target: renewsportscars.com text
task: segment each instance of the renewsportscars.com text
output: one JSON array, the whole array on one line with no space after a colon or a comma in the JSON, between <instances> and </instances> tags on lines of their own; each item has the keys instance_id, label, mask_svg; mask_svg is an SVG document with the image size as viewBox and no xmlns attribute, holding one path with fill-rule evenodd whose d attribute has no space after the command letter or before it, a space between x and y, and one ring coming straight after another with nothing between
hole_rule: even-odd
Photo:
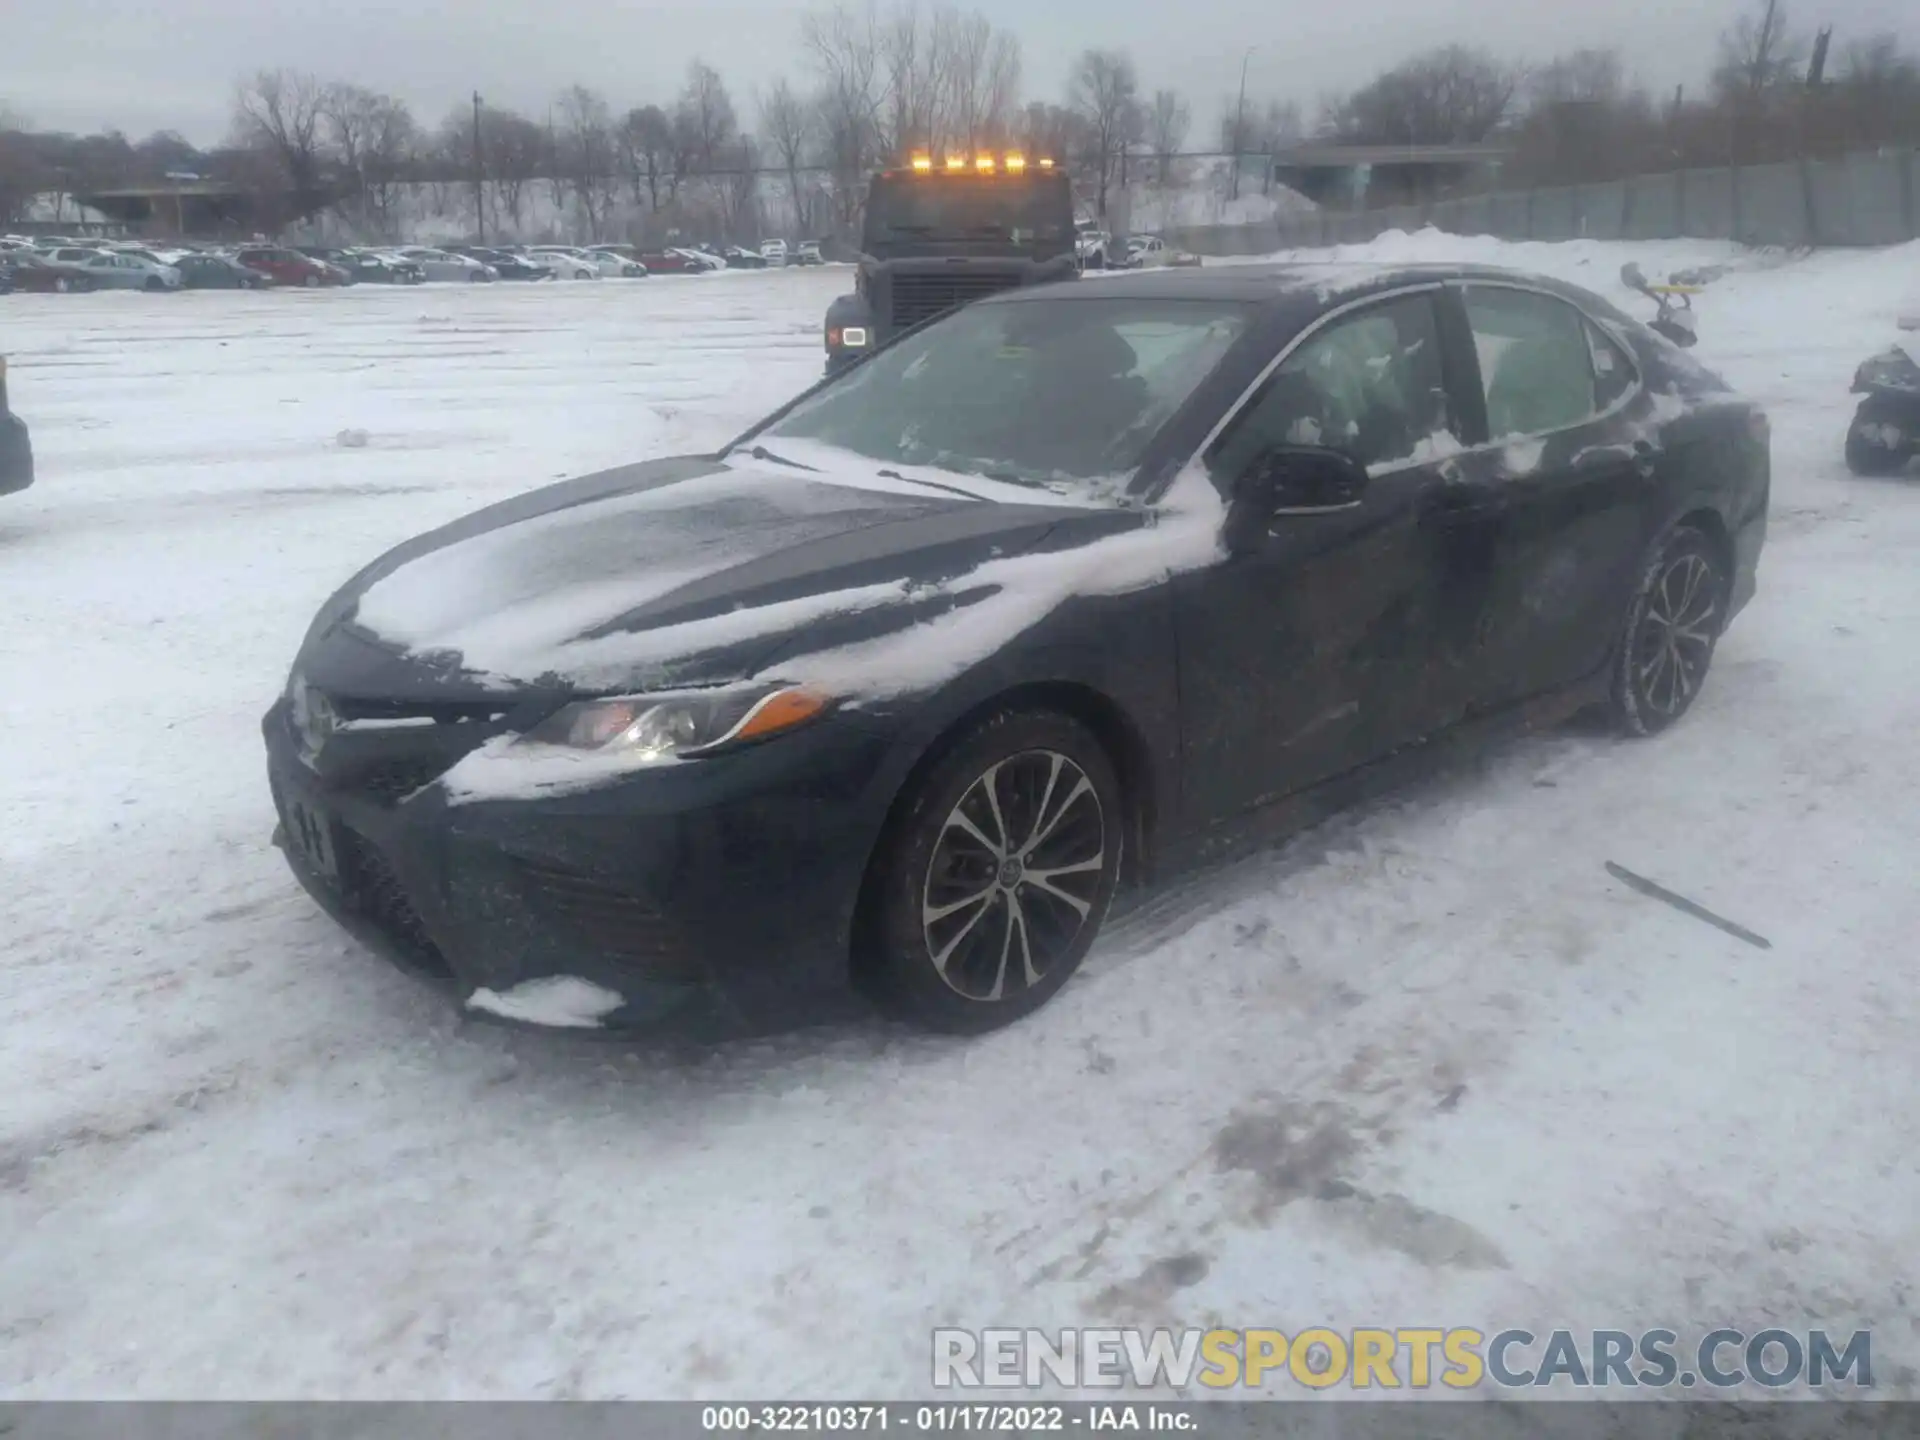
<instances>
[{"instance_id":1,"label":"renewsportscars.com text","mask_svg":"<svg viewBox=\"0 0 1920 1440\"><path fill-rule=\"evenodd\" d=\"M1289 1335L1276 1329L1151 1330L1127 1329L938 1329L933 1334L933 1385L956 1390L1129 1387L1139 1389L1302 1387L1319 1391L1342 1386L1356 1390L1503 1388L1706 1388L1872 1387L1871 1332L1718 1329L1689 1342L1673 1330L1556 1330L1539 1335L1523 1329L1359 1327L1344 1331L1318 1326Z\"/></svg>"}]
</instances>

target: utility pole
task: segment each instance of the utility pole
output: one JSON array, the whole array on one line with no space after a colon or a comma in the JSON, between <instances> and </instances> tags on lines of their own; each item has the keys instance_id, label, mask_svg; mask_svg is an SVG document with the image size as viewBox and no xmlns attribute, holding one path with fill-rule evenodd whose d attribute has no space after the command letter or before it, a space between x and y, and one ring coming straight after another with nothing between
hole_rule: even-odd
<instances>
[{"instance_id":1,"label":"utility pole","mask_svg":"<svg viewBox=\"0 0 1920 1440\"><path fill-rule=\"evenodd\" d=\"M486 239L483 197L484 191L484 175L481 134L482 114L482 98L477 89L473 94L473 131L474 197L475 206L477 243L484 246Z\"/></svg>"},{"instance_id":2,"label":"utility pole","mask_svg":"<svg viewBox=\"0 0 1920 1440\"><path fill-rule=\"evenodd\" d=\"M1244 144L1245 93L1248 64L1252 54L1257 47L1249 45L1243 57L1233 134L1233 166L1230 185L1230 199L1237 199L1239 194L1241 161Z\"/></svg>"}]
</instances>

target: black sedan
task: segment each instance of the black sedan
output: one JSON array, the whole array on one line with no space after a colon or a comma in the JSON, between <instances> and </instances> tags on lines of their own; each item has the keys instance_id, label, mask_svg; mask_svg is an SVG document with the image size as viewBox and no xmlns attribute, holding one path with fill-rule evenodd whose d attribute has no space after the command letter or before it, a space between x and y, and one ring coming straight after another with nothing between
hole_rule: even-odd
<instances>
[{"instance_id":1,"label":"black sedan","mask_svg":"<svg viewBox=\"0 0 1920 1440\"><path fill-rule=\"evenodd\" d=\"M266 289L272 284L268 277L239 263L229 256L215 253L196 253L182 256L172 263L181 272L183 289Z\"/></svg>"},{"instance_id":2,"label":"black sedan","mask_svg":"<svg viewBox=\"0 0 1920 1440\"><path fill-rule=\"evenodd\" d=\"M1690 709L1726 623L1753 595L1769 500L1769 427L1764 414L1597 295L1491 268L1251 267L1141 273L1006 292L912 332L801 396L717 454L645 462L531 491L401 545L353 578L320 611L263 726L281 840L297 878L344 924L489 1016L550 1025L627 1028L674 1012L777 1025L856 992L932 1029L981 1032L1029 1013L1057 991L1085 956L1116 894L1240 842L1285 832L1463 745L1602 706L1627 734L1663 731Z\"/></svg>"},{"instance_id":3,"label":"black sedan","mask_svg":"<svg viewBox=\"0 0 1920 1440\"><path fill-rule=\"evenodd\" d=\"M538 281L555 279L554 272L511 251L478 247L460 247L459 252L492 267L502 280Z\"/></svg>"}]
</instances>

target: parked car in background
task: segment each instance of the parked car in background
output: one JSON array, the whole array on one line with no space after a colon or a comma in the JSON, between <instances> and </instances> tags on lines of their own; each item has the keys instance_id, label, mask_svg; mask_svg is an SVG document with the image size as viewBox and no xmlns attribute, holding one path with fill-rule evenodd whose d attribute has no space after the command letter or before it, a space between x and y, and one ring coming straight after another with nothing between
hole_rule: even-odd
<instances>
[{"instance_id":1,"label":"parked car in background","mask_svg":"<svg viewBox=\"0 0 1920 1440\"><path fill-rule=\"evenodd\" d=\"M470 257L434 247L414 246L399 249L395 253L419 265L428 280L438 282L479 283L492 282L500 277L492 267Z\"/></svg>"},{"instance_id":2,"label":"parked car in background","mask_svg":"<svg viewBox=\"0 0 1920 1440\"><path fill-rule=\"evenodd\" d=\"M273 285L281 287L319 288L344 284L341 273L325 263L288 247L260 245L253 245L240 248L233 257L241 264L266 276Z\"/></svg>"},{"instance_id":3,"label":"parked car in background","mask_svg":"<svg viewBox=\"0 0 1920 1440\"><path fill-rule=\"evenodd\" d=\"M547 245L530 247L526 255L532 262L546 266L558 279L600 279L602 270L598 259L575 247Z\"/></svg>"},{"instance_id":4,"label":"parked car in background","mask_svg":"<svg viewBox=\"0 0 1920 1440\"><path fill-rule=\"evenodd\" d=\"M511 251L477 247L462 247L460 253L491 267L499 279L521 281L548 280L554 278L551 270Z\"/></svg>"},{"instance_id":5,"label":"parked car in background","mask_svg":"<svg viewBox=\"0 0 1920 1440\"><path fill-rule=\"evenodd\" d=\"M214 253L193 253L182 255L175 264L181 276L183 288L196 290L205 289L268 289L272 282L263 273L242 264L230 256Z\"/></svg>"},{"instance_id":6,"label":"parked car in background","mask_svg":"<svg viewBox=\"0 0 1920 1440\"><path fill-rule=\"evenodd\" d=\"M1134 235L1127 240L1124 258L1114 261L1116 268L1137 269L1199 266L1201 262L1200 256L1168 247L1160 236L1152 235Z\"/></svg>"},{"instance_id":7,"label":"parked car in background","mask_svg":"<svg viewBox=\"0 0 1920 1440\"><path fill-rule=\"evenodd\" d=\"M800 244L796 254L797 263L804 266L817 266L825 263L820 243L815 241L808 241Z\"/></svg>"},{"instance_id":8,"label":"parked car in background","mask_svg":"<svg viewBox=\"0 0 1920 1440\"><path fill-rule=\"evenodd\" d=\"M0 356L0 494L16 493L29 487L34 480L34 466L29 432L25 422L11 412L7 384L7 363L4 356Z\"/></svg>"},{"instance_id":9,"label":"parked car in background","mask_svg":"<svg viewBox=\"0 0 1920 1440\"><path fill-rule=\"evenodd\" d=\"M31 251L9 251L6 257L15 290L23 292L58 293L91 291L99 287L82 264L55 261Z\"/></svg>"},{"instance_id":10,"label":"parked car in background","mask_svg":"<svg viewBox=\"0 0 1920 1440\"><path fill-rule=\"evenodd\" d=\"M785 266L788 262L789 255L787 243L782 238L765 241L761 247L761 254L769 266Z\"/></svg>"},{"instance_id":11,"label":"parked car in background","mask_svg":"<svg viewBox=\"0 0 1920 1440\"><path fill-rule=\"evenodd\" d=\"M1075 240L1076 252L1082 267L1086 269L1107 269L1112 261L1113 240L1109 232L1091 227L1083 227L1077 231Z\"/></svg>"},{"instance_id":12,"label":"parked car in background","mask_svg":"<svg viewBox=\"0 0 1920 1440\"><path fill-rule=\"evenodd\" d=\"M639 259L651 274L693 274L704 273L707 267L703 262L678 249L663 249L663 250L644 252Z\"/></svg>"},{"instance_id":13,"label":"parked car in background","mask_svg":"<svg viewBox=\"0 0 1920 1440\"><path fill-rule=\"evenodd\" d=\"M36 247L36 252L49 261L67 266L84 266L96 256L107 253L101 245L49 244Z\"/></svg>"},{"instance_id":14,"label":"parked car in background","mask_svg":"<svg viewBox=\"0 0 1920 1440\"><path fill-rule=\"evenodd\" d=\"M182 276L177 268L131 254L102 251L85 262L85 270L93 279L97 289L133 289L158 293L177 290L182 287Z\"/></svg>"},{"instance_id":15,"label":"parked car in background","mask_svg":"<svg viewBox=\"0 0 1920 1440\"><path fill-rule=\"evenodd\" d=\"M591 253L596 256L603 274L619 278L644 278L649 272L648 267L638 258L634 247L629 245L606 245L591 247Z\"/></svg>"},{"instance_id":16,"label":"parked car in background","mask_svg":"<svg viewBox=\"0 0 1920 1440\"><path fill-rule=\"evenodd\" d=\"M756 251L737 246L729 246L723 253L723 258L728 268L753 269L767 268L768 262L765 256Z\"/></svg>"},{"instance_id":17,"label":"parked car in background","mask_svg":"<svg viewBox=\"0 0 1920 1440\"><path fill-rule=\"evenodd\" d=\"M724 259L715 252L700 246L688 246L686 247L669 247L673 252L683 256L700 272L726 269Z\"/></svg>"},{"instance_id":18,"label":"parked car in background","mask_svg":"<svg viewBox=\"0 0 1920 1440\"><path fill-rule=\"evenodd\" d=\"M358 283L393 285L408 285L425 283L426 273L417 263L397 255L375 250L356 249L341 252L334 262L351 273Z\"/></svg>"}]
</instances>

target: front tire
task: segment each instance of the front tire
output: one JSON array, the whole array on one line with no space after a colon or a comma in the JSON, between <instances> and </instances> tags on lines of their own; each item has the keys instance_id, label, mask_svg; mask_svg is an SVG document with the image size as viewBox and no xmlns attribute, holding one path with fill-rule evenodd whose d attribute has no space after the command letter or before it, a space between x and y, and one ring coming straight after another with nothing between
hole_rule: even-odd
<instances>
[{"instance_id":1,"label":"front tire","mask_svg":"<svg viewBox=\"0 0 1920 1440\"><path fill-rule=\"evenodd\" d=\"M318 288L322 284L320 277L313 275L309 275L304 278L303 284L307 288Z\"/></svg>"},{"instance_id":2,"label":"front tire","mask_svg":"<svg viewBox=\"0 0 1920 1440\"><path fill-rule=\"evenodd\" d=\"M1610 706L1616 726L1629 736L1648 736L1665 730L1685 714L1700 691L1725 624L1730 584L1717 547L1705 533L1689 525L1678 528L1644 571L1628 613L1615 670Z\"/></svg>"},{"instance_id":3,"label":"front tire","mask_svg":"<svg viewBox=\"0 0 1920 1440\"><path fill-rule=\"evenodd\" d=\"M1845 442L1846 463L1853 474L1864 477L1884 477L1902 473L1909 462L1913 440L1909 432L1911 422L1899 407L1877 403L1871 398L1860 405L1850 425ZM1895 444L1887 444L1888 431L1898 438Z\"/></svg>"},{"instance_id":4,"label":"front tire","mask_svg":"<svg viewBox=\"0 0 1920 1440\"><path fill-rule=\"evenodd\" d=\"M876 998L894 1014L922 1028L953 1034L979 1034L1010 1024L1044 1005L1076 971L1097 935L1118 882L1125 832L1123 798L1112 764L1098 738L1077 722L1056 713L1008 711L990 717L945 752L915 784L887 829L875 877L863 977Z\"/></svg>"}]
</instances>

